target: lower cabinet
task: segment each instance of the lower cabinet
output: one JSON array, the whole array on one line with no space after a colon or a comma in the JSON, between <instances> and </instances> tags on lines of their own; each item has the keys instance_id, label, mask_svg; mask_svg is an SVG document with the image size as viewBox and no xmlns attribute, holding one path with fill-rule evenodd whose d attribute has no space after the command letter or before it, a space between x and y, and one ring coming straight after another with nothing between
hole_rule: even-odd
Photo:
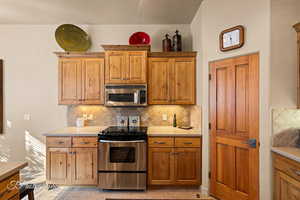
<instances>
[{"instance_id":1,"label":"lower cabinet","mask_svg":"<svg viewBox=\"0 0 300 200\"><path fill-rule=\"evenodd\" d=\"M174 161L173 148L149 148L148 153L149 164L148 171L148 176L149 184L152 185L166 185L173 184L174 180Z\"/></svg>"},{"instance_id":2,"label":"lower cabinet","mask_svg":"<svg viewBox=\"0 0 300 200\"><path fill-rule=\"evenodd\" d=\"M277 154L273 154L274 175L274 199L277 200L299 200L300 198L300 163L298 163L294 161L287 158L281 156Z\"/></svg>"},{"instance_id":3,"label":"lower cabinet","mask_svg":"<svg viewBox=\"0 0 300 200\"><path fill-rule=\"evenodd\" d=\"M148 160L148 181L149 185L201 185L201 138L171 138L155 137L149 139ZM186 143L186 146L182 145Z\"/></svg>"},{"instance_id":4,"label":"lower cabinet","mask_svg":"<svg viewBox=\"0 0 300 200\"><path fill-rule=\"evenodd\" d=\"M283 173L278 170L276 170L275 173L275 184L276 182L275 191L275 199L278 200L299 200L300 198L300 182L297 181Z\"/></svg>"},{"instance_id":5,"label":"lower cabinet","mask_svg":"<svg viewBox=\"0 0 300 200\"><path fill-rule=\"evenodd\" d=\"M46 172L47 184L77 185L97 185L98 180L97 171L97 163L98 147L89 147L94 144L85 142L88 147L74 148L70 147L47 147ZM62 144L59 142L60 138L56 138L58 144ZM55 139L50 137L49 141Z\"/></svg>"},{"instance_id":6,"label":"lower cabinet","mask_svg":"<svg viewBox=\"0 0 300 200\"><path fill-rule=\"evenodd\" d=\"M71 183L77 185L97 185L97 179L98 175L97 170L97 149L95 148L75 148L72 150L73 155L71 157Z\"/></svg>"}]
</instances>

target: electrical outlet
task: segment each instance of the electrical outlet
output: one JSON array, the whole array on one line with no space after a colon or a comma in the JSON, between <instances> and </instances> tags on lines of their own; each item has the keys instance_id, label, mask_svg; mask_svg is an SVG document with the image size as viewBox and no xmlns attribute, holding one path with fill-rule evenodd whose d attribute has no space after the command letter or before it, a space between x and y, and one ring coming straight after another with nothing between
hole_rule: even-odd
<instances>
[{"instance_id":1,"label":"electrical outlet","mask_svg":"<svg viewBox=\"0 0 300 200\"><path fill-rule=\"evenodd\" d=\"M8 120L7 121L6 123L8 128L12 128L12 122Z\"/></svg>"},{"instance_id":2,"label":"electrical outlet","mask_svg":"<svg viewBox=\"0 0 300 200\"><path fill-rule=\"evenodd\" d=\"M24 114L24 120L25 120L29 121L31 118L30 114Z\"/></svg>"},{"instance_id":3,"label":"electrical outlet","mask_svg":"<svg viewBox=\"0 0 300 200\"><path fill-rule=\"evenodd\" d=\"M162 114L162 120L165 121L167 120L167 114Z\"/></svg>"}]
</instances>

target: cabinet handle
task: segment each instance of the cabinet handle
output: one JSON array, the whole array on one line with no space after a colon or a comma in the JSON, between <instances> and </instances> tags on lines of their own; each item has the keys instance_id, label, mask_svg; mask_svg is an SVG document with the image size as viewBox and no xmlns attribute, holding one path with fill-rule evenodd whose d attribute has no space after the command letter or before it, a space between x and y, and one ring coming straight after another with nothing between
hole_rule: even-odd
<instances>
[{"instance_id":1,"label":"cabinet handle","mask_svg":"<svg viewBox=\"0 0 300 200\"><path fill-rule=\"evenodd\" d=\"M59 141L58 144L64 144L64 142L63 141Z\"/></svg>"},{"instance_id":2,"label":"cabinet handle","mask_svg":"<svg viewBox=\"0 0 300 200\"><path fill-rule=\"evenodd\" d=\"M192 142L184 142L184 144L192 144Z\"/></svg>"},{"instance_id":3,"label":"cabinet handle","mask_svg":"<svg viewBox=\"0 0 300 200\"><path fill-rule=\"evenodd\" d=\"M156 141L153 143L158 144L167 144L164 142L156 142Z\"/></svg>"},{"instance_id":4,"label":"cabinet handle","mask_svg":"<svg viewBox=\"0 0 300 200\"><path fill-rule=\"evenodd\" d=\"M80 142L80 144L89 144L91 142Z\"/></svg>"}]
</instances>

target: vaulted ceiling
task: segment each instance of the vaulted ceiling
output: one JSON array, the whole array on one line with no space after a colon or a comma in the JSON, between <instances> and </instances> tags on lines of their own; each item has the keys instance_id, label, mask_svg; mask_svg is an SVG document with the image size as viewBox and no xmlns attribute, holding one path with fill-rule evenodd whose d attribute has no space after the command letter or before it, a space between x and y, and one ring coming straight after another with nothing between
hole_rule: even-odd
<instances>
[{"instance_id":1,"label":"vaulted ceiling","mask_svg":"<svg viewBox=\"0 0 300 200\"><path fill-rule=\"evenodd\" d=\"M201 3L202 0L0 0L0 24L57 24L64 23L87 24L189 24L192 20Z\"/></svg>"}]
</instances>

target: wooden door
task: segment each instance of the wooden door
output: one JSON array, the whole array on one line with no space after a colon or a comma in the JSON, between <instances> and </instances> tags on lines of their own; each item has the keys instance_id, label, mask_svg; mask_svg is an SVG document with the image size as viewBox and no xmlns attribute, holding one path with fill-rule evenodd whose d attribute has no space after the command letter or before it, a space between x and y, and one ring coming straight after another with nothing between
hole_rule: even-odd
<instances>
[{"instance_id":1,"label":"wooden door","mask_svg":"<svg viewBox=\"0 0 300 200\"><path fill-rule=\"evenodd\" d=\"M47 151L46 170L47 184L70 184L71 180L70 177L70 163L69 148L48 148Z\"/></svg>"},{"instance_id":2,"label":"wooden door","mask_svg":"<svg viewBox=\"0 0 300 200\"><path fill-rule=\"evenodd\" d=\"M211 143L210 152L211 179L210 182L210 194L222 200L255 200L259 199L259 108L259 57L257 53L252 55L239 57L210 63L210 72L211 76L210 85L210 120L211 124L210 137ZM248 143L252 142L248 139L254 139L253 149Z\"/></svg>"},{"instance_id":3,"label":"wooden door","mask_svg":"<svg viewBox=\"0 0 300 200\"><path fill-rule=\"evenodd\" d=\"M174 104L195 104L195 92L196 90L195 85L196 85L195 80L196 73L195 62L195 58L174 58L176 59L171 59L172 67L171 80L172 80L171 84L172 88L171 103Z\"/></svg>"},{"instance_id":4,"label":"wooden door","mask_svg":"<svg viewBox=\"0 0 300 200\"><path fill-rule=\"evenodd\" d=\"M175 166L175 184L194 185L199 185L200 183L200 156L201 158L200 152L200 148L175 148L175 160L174 158L175 163L174 168Z\"/></svg>"},{"instance_id":5,"label":"wooden door","mask_svg":"<svg viewBox=\"0 0 300 200\"><path fill-rule=\"evenodd\" d=\"M115 83L126 83L127 80L124 80L126 76L127 71L126 70L127 61L126 60L126 52L124 51L109 51L105 52L105 82L108 83L114 84Z\"/></svg>"},{"instance_id":6,"label":"wooden door","mask_svg":"<svg viewBox=\"0 0 300 200\"><path fill-rule=\"evenodd\" d=\"M148 103L151 104L170 104L170 90L169 86L170 72L170 63L168 58L151 58L149 59L148 74L149 72L148 81Z\"/></svg>"},{"instance_id":7,"label":"wooden door","mask_svg":"<svg viewBox=\"0 0 300 200\"><path fill-rule=\"evenodd\" d=\"M79 99L81 99L81 76L81 69L82 71L81 63L81 59L75 58L67 58L63 59L60 59L59 64L59 96L59 104L77 104Z\"/></svg>"},{"instance_id":8,"label":"wooden door","mask_svg":"<svg viewBox=\"0 0 300 200\"><path fill-rule=\"evenodd\" d=\"M82 81L83 82L82 86L83 96L83 100L79 103L82 104L104 104L104 98L103 100L104 94L104 59L98 58L88 58L83 60Z\"/></svg>"},{"instance_id":9,"label":"wooden door","mask_svg":"<svg viewBox=\"0 0 300 200\"><path fill-rule=\"evenodd\" d=\"M299 200L300 198L300 182L299 182L294 179L283 173L278 170L275 170L275 188L274 192L275 196L275 200Z\"/></svg>"},{"instance_id":10,"label":"wooden door","mask_svg":"<svg viewBox=\"0 0 300 200\"><path fill-rule=\"evenodd\" d=\"M77 185L96 185L97 183L97 148L72 148L71 161L71 180L72 184Z\"/></svg>"},{"instance_id":11,"label":"wooden door","mask_svg":"<svg viewBox=\"0 0 300 200\"><path fill-rule=\"evenodd\" d=\"M131 51L127 53L127 66L125 74L125 80L127 80L127 83L139 84L143 84L147 83L146 77L147 73L146 74L147 68L147 52L145 51Z\"/></svg>"},{"instance_id":12,"label":"wooden door","mask_svg":"<svg viewBox=\"0 0 300 200\"><path fill-rule=\"evenodd\" d=\"M169 185L174 183L174 163L173 148L149 148L148 151L148 181L150 185Z\"/></svg>"}]
</instances>

